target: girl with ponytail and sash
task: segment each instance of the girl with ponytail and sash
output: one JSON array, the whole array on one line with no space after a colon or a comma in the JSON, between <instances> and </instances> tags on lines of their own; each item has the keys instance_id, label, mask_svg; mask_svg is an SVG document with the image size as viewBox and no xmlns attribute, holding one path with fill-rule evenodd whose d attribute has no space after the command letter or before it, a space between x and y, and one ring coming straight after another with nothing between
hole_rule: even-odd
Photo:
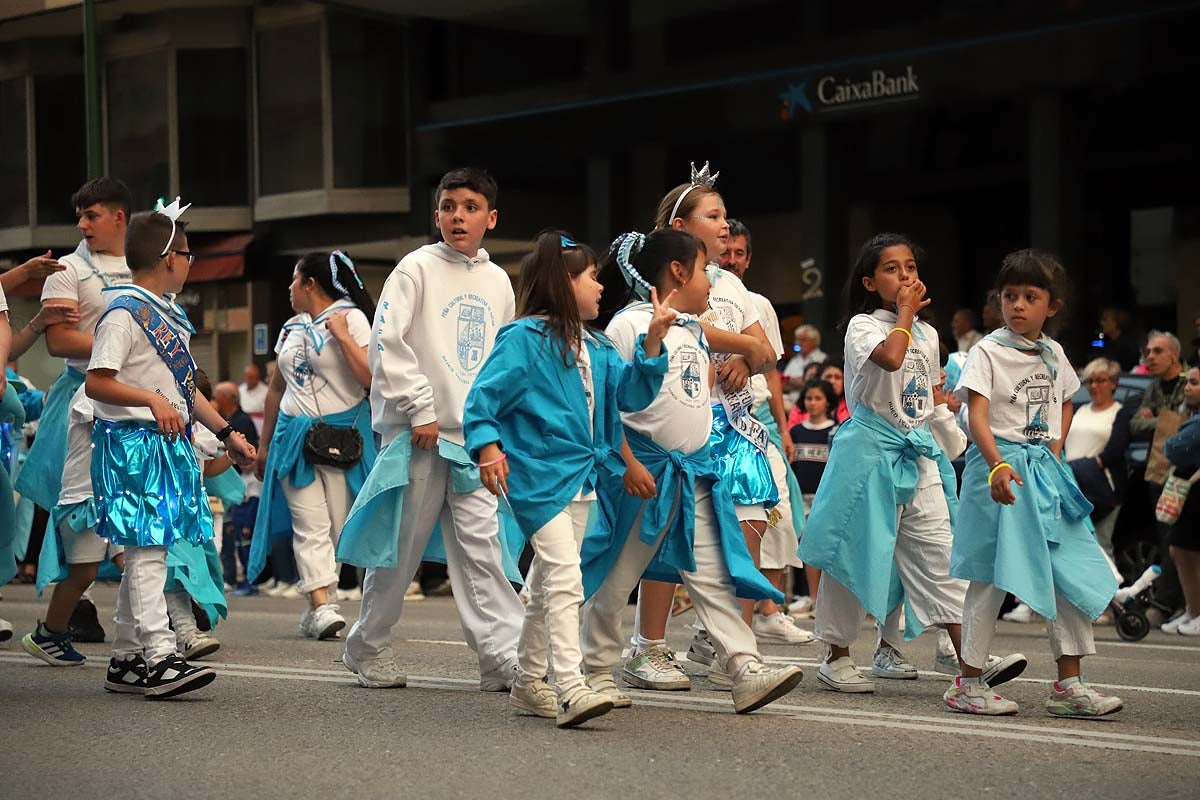
<instances>
[{"instance_id":1,"label":"girl with ponytail and sash","mask_svg":"<svg viewBox=\"0 0 1200 800\"><path fill-rule=\"evenodd\" d=\"M1092 506L1083 496L1060 455L1074 414L1070 399L1080 384L1060 345L1045 333L1046 324L1062 309L1065 292L1065 270L1052 256L1030 249L1006 255L995 285L1005 326L985 336L969 353L955 392L967 403L973 444L968 452L960 496L960 510L950 568L951 574L970 583L966 595L963 626L962 673L944 696L948 708L967 713L1016 714L1017 704L993 693L980 666L985 660L1005 593L1012 592L1044 618L1058 675L1043 708L1052 716L1099 717L1122 710L1122 699L1104 695L1081 681L1081 657L1095 653L1092 623L1105 609L1118 588L1113 572L1088 524Z\"/></svg>"},{"instance_id":2,"label":"girl with ponytail and sash","mask_svg":"<svg viewBox=\"0 0 1200 800\"><path fill-rule=\"evenodd\" d=\"M655 293L679 314L664 338L669 364L657 397L642 411L623 413L625 470L601 470L598 487L601 523L585 538L582 552L585 595L593 595L585 608L583 632L584 661L590 685L610 695L618 707L631 705L630 698L618 689L612 676L621 653L621 619L629 595L642 577L671 584L683 582L702 621L711 634L715 648L713 669L732 690L735 711L745 714L787 694L803 677L797 666L769 667L762 662L753 633L740 614L738 599L784 599L755 567L745 543L725 476L717 470L710 447L712 366L706 339L696 315L707 311L710 284L706 273L707 257L704 243L687 232L667 229L649 234L627 233L614 242L601 275L606 286L604 315L621 308L604 331L623 357L632 359L638 341L656 318ZM673 668L673 657L665 642L656 642L639 652L621 672L625 680L639 686L638 667L644 665L664 674ZM757 340L747 336L744 344L754 348Z\"/></svg>"},{"instance_id":3,"label":"girl with ponytail and sash","mask_svg":"<svg viewBox=\"0 0 1200 800\"><path fill-rule=\"evenodd\" d=\"M911 640L927 627L945 628L958 651L966 583L950 576L951 525L956 507L955 475L949 459L966 445L937 387L941 382L938 340L935 328L917 319L917 313L931 302L918 275L918 250L905 236L879 233L862 246L845 288L845 305L850 316L845 325L845 395L851 416L834 437L827 465L816 494L799 551L802 561L823 571L816 599L815 634L827 647L816 677L823 687L838 692L874 692L875 685L851 660L849 646L858 638L864 614L884 622L873 660L872 675L886 679L917 679L917 670L899 653L900 613L905 613L905 636ZM1027 664L1020 654L986 662L990 680L997 683L1014 678Z\"/></svg>"},{"instance_id":4,"label":"girl with ponytail and sash","mask_svg":"<svg viewBox=\"0 0 1200 800\"><path fill-rule=\"evenodd\" d=\"M346 253L308 253L297 262L289 289L290 302L296 313L282 328L275 349L278 366L269 385L256 474L263 482L246 576L252 583L263 570L273 539L291 537L300 578L298 590L307 597L308 605L299 625L304 637L318 640L333 639L346 624L335 601L339 570L335 555L338 539L355 496L362 488L377 455L367 395L372 381L366 353L376 307ZM362 446L362 458L348 467L313 463L304 443L315 424L357 430Z\"/></svg>"},{"instance_id":5,"label":"girl with ponytail and sash","mask_svg":"<svg viewBox=\"0 0 1200 800\"><path fill-rule=\"evenodd\" d=\"M620 453L623 437L620 413L643 410L658 394L668 364L662 341L677 314L651 294L651 323L625 361L605 336L590 332L585 325L597 319L603 286L598 282L595 253L559 231L540 234L533 252L523 260L517 299L517 320L499 329L493 349L467 394L463 420L467 451L479 465L482 483L491 493L507 499L516 521L535 550L527 581L531 594L518 646L518 667L511 691L511 704L519 711L556 719L558 727L572 727L614 708L612 692L597 691L583 679L579 638L579 607L584 598L579 553L595 498L598 470L621 470ZM552 689L545 680L552 662L555 682ZM613 690L610 679L597 687Z\"/></svg>"}]
</instances>

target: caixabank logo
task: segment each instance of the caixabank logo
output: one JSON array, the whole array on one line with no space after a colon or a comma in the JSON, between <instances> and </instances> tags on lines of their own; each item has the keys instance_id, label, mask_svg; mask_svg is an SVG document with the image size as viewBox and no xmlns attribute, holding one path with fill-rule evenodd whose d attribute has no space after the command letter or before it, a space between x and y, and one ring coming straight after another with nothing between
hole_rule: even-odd
<instances>
[{"instance_id":1,"label":"caixabank logo","mask_svg":"<svg viewBox=\"0 0 1200 800\"><path fill-rule=\"evenodd\" d=\"M906 65L902 70L892 71L876 69L859 76L829 74L816 78L806 78L790 85L779 96L781 103L781 117L785 122L794 118L801 112L810 114L855 109L882 104L914 101L920 97L919 75L912 65Z\"/></svg>"}]
</instances>

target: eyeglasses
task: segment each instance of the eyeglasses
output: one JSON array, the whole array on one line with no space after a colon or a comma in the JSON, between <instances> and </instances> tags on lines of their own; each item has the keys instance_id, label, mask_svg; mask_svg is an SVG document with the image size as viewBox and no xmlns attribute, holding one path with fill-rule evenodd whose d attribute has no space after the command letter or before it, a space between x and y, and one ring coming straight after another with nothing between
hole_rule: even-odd
<instances>
[{"instance_id":1,"label":"eyeglasses","mask_svg":"<svg viewBox=\"0 0 1200 800\"><path fill-rule=\"evenodd\" d=\"M189 251L171 251L167 255L174 254L186 258L190 268L192 266L196 257L194 254Z\"/></svg>"}]
</instances>

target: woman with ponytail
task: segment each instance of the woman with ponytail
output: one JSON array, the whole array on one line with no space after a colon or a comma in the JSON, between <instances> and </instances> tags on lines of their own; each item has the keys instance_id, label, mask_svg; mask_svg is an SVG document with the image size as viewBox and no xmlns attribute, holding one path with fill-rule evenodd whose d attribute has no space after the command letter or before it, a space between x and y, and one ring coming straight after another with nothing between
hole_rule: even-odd
<instances>
[{"instance_id":1,"label":"woman with ponytail","mask_svg":"<svg viewBox=\"0 0 1200 800\"><path fill-rule=\"evenodd\" d=\"M292 537L300 580L298 588L309 600L299 628L305 638L332 639L346 625L335 602L339 571L335 558L336 544L353 499L362 487L376 454L367 394L372 380L366 353L375 306L350 258L343 252L306 254L297 262L289 289L290 303L297 314L284 324L274 350L279 364L269 386L256 473L263 483L248 571L251 582L261 572L273 538ZM340 443L360 439L362 455L354 464L327 464L317 448L306 445L317 423L337 429Z\"/></svg>"}]
</instances>

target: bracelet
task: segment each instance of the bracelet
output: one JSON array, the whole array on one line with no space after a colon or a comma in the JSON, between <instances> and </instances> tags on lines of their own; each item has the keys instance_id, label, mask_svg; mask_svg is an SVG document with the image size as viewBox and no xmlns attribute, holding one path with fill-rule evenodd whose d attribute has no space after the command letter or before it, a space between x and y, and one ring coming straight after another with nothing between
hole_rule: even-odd
<instances>
[{"instance_id":1,"label":"bracelet","mask_svg":"<svg viewBox=\"0 0 1200 800\"><path fill-rule=\"evenodd\" d=\"M1012 470L1012 465L1005 461L1001 461L994 466L989 473L988 478L988 482L989 488L992 484L992 480L996 472L1003 467L1007 467Z\"/></svg>"},{"instance_id":2,"label":"bracelet","mask_svg":"<svg viewBox=\"0 0 1200 800\"><path fill-rule=\"evenodd\" d=\"M899 331L903 333L908 337L908 341L911 346L913 339L912 335L910 331L902 327L897 326L888 331L889 337L892 332Z\"/></svg>"},{"instance_id":3,"label":"bracelet","mask_svg":"<svg viewBox=\"0 0 1200 800\"><path fill-rule=\"evenodd\" d=\"M507 459L507 455L502 453L500 457L490 461L478 463L476 467L482 468L494 465L502 462Z\"/></svg>"},{"instance_id":4,"label":"bracelet","mask_svg":"<svg viewBox=\"0 0 1200 800\"><path fill-rule=\"evenodd\" d=\"M227 424L222 430L216 433L216 438L220 441L224 441L235 431L232 425Z\"/></svg>"}]
</instances>

